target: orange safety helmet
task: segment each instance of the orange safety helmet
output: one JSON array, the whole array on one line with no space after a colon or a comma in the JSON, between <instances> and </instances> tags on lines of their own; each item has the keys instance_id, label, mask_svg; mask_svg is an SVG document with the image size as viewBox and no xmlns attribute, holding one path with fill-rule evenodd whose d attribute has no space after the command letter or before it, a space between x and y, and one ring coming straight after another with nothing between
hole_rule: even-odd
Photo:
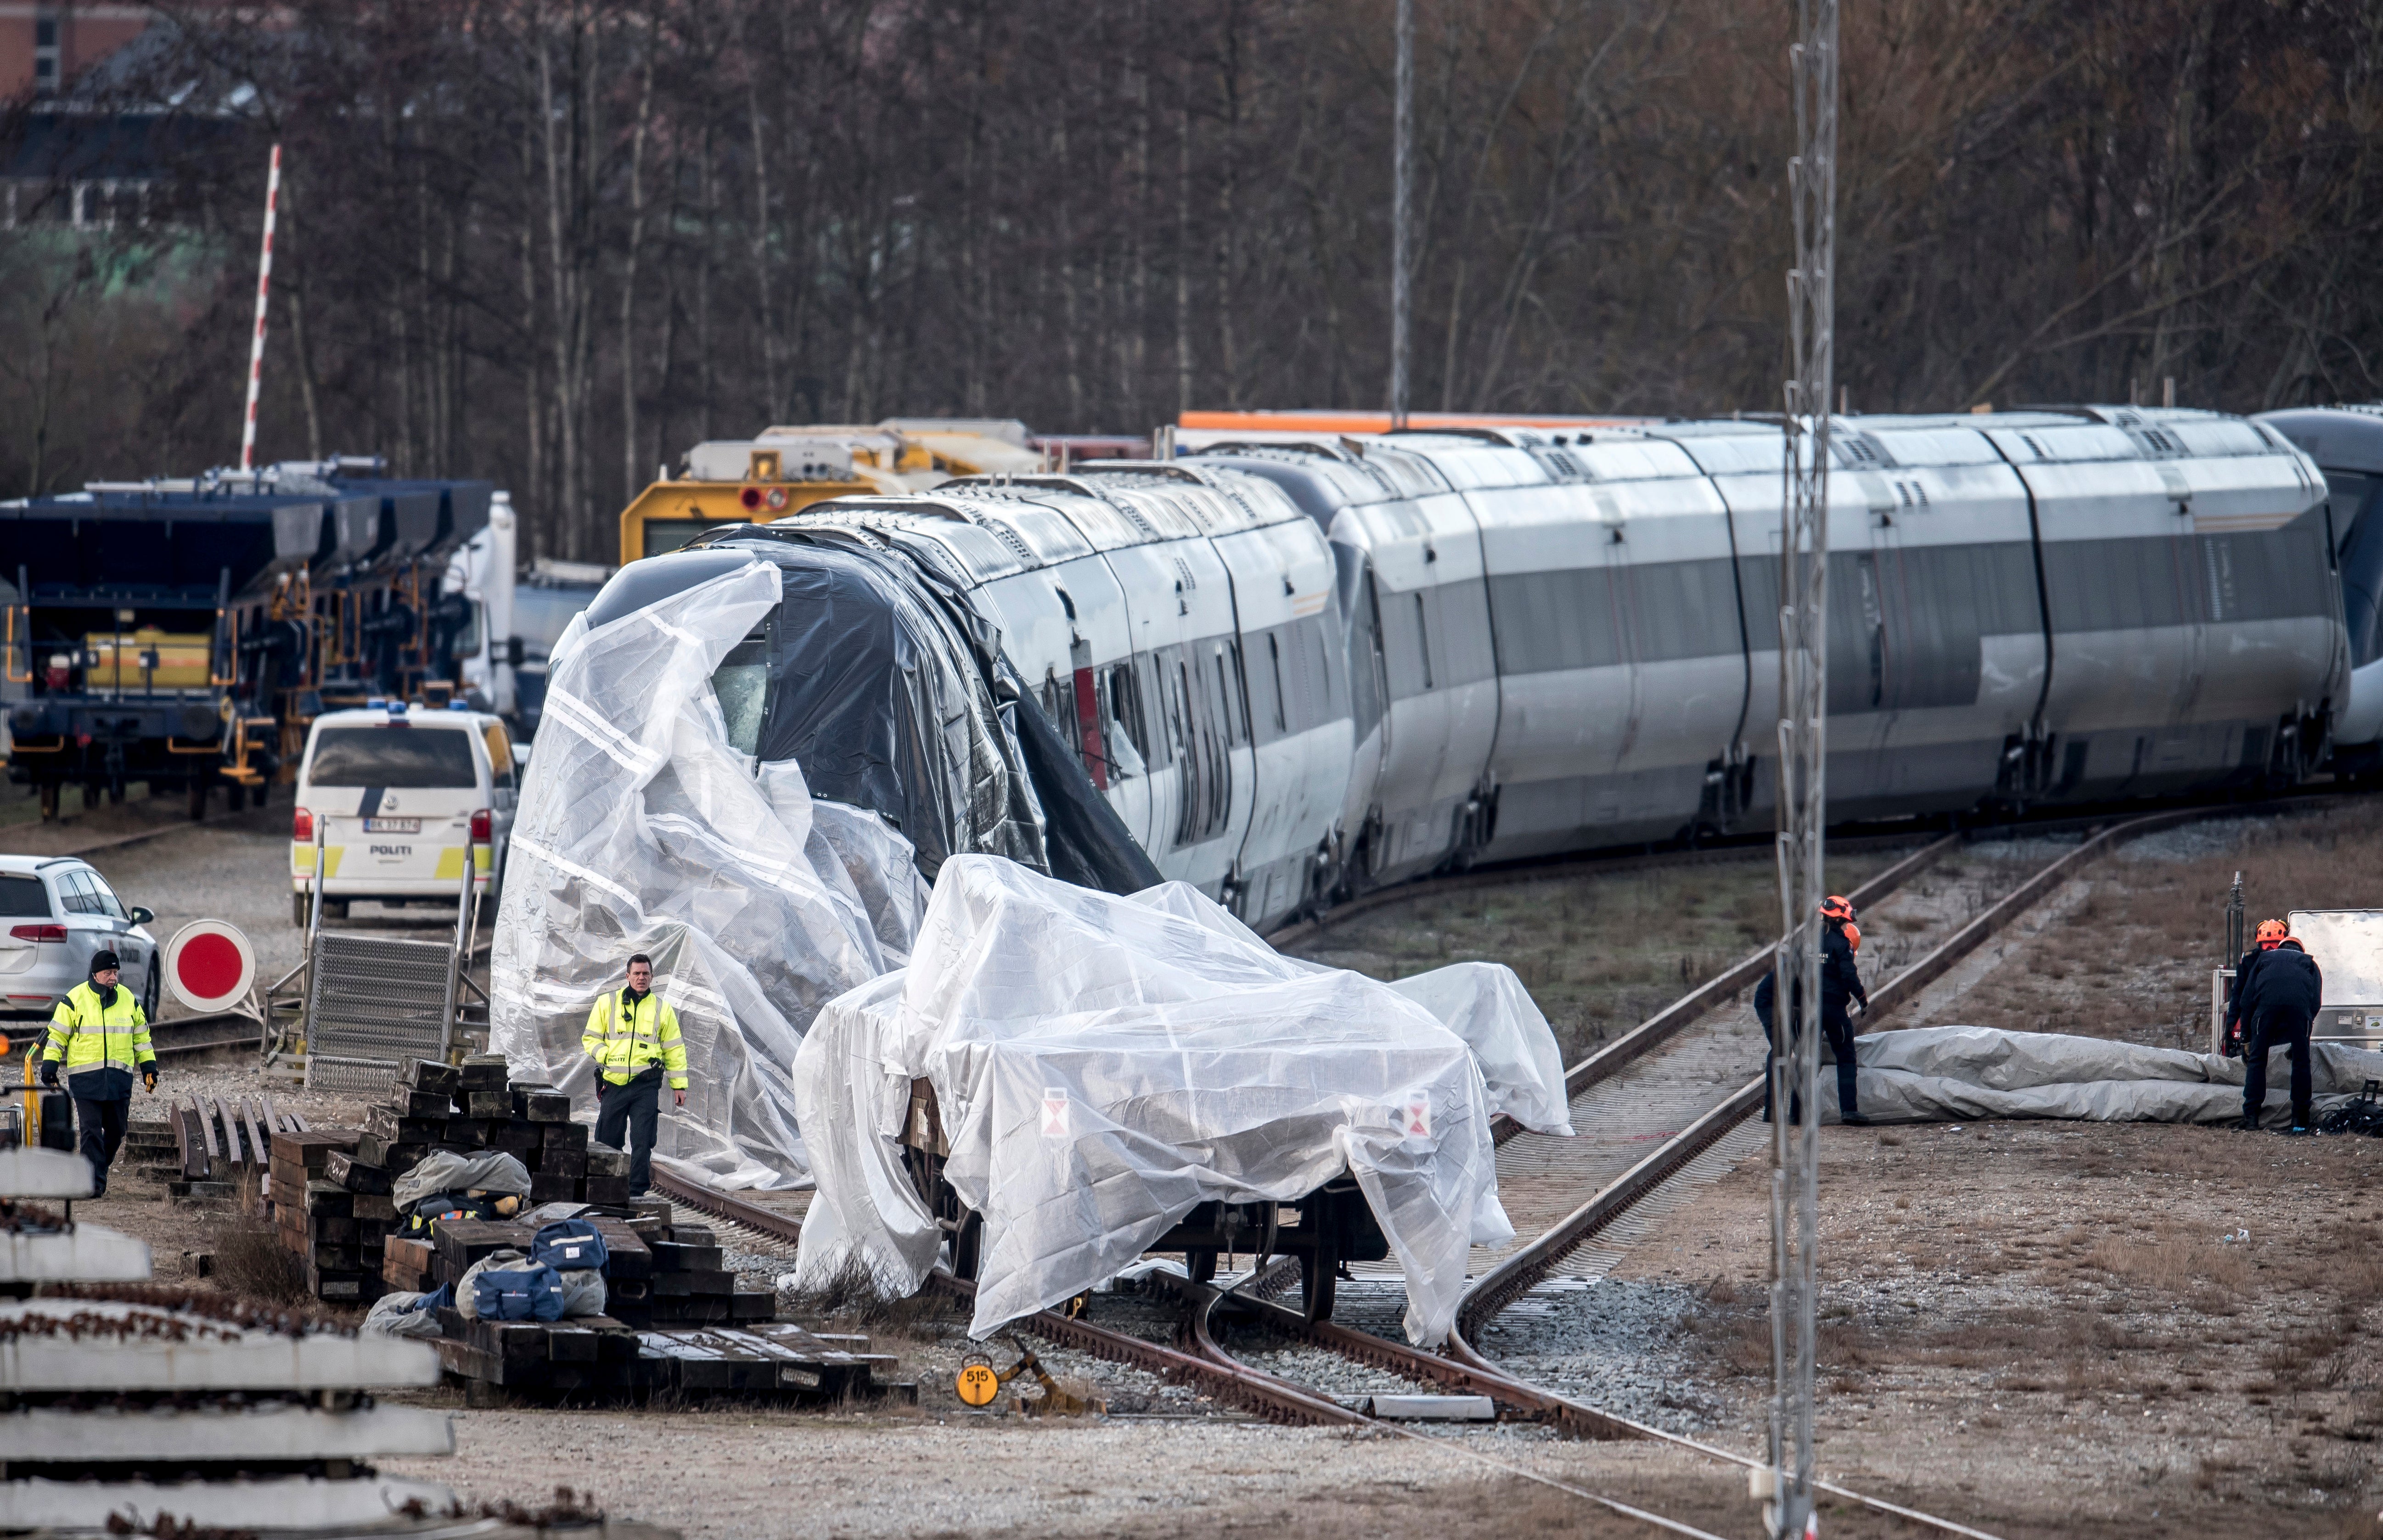
<instances>
[{"instance_id":1,"label":"orange safety helmet","mask_svg":"<svg viewBox=\"0 0 2383 1540\"><path fill-rule=\"evenodd\" d=\"M1826 920L1840 926L1851 950L1858 953L1860 943L1860 934L1855 924L1856 910L1850 901L1843 896L1832 894L1820 905L1819 913Z\"/></svg>"},{"instance_id":2,"label":"orange safety helmet","mask_svg":"<svg viewBox=\"0 0 2383 1540\"><path fill-rule=\"evenodd\" d=\"M2272 918L2260 922L2256 931L2256 942L2260 950L2271 950L2290 937L2289 928L2283 921Z\"/></svg>"}]
</instances>

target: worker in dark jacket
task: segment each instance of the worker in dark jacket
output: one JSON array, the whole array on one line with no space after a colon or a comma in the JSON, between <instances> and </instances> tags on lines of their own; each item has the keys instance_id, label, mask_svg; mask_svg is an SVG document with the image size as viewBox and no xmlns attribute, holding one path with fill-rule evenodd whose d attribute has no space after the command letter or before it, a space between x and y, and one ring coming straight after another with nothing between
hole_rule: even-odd
<instances>
[{"instance_id":1,"label":"worker in dark jacket","mask_svg":"<svg viewBox=\"0 0 2383 1540\"><path fill-rule=\"evenodd\" d=\"M93 955L89 979L74 987L56 1007L43 1052L41 1074L44 1086L57 1087L62 1067L74 1104L81 1153L92 1168L94 1197L105 1196L108 1173L126 1132L133 1079L138 1075L153 1096L157 1083L156 1061L145 1016L131 991L120 982L119 958L105 949Z\"/></svg>"},{"instance_id":2,"label":"worker in dark jacket","mask_svg":"<svg viewBox=\"0 0 2383 1540\"><path fill-rule=\"evenodd\" d=\"M1849 1006L1857 1002L1866 1011L1869 1001L1855 961L1860 939L1853 906L1842 896L1832 895L1821 904L1821 1022L1824 1040L1835 1063L1841 1120L1853 1125L1868 1122L1858 1110L1858 1076ZM1778 1036L1774 1029L1775 970L1758 985L1754 1004L1767 1039L1765 1121L1771 1118L1769 1075L1777 1054ZM1801 1021L1800 979L1791 992L1791 1016ZM1791 1120L1801 1122L1800 1099L1791 1101Z\"/></svg>"},{"instance_id":3,"label":"worker in dark jacket","mask_svg":"<svg viewBox=\"0 0 2383 1540\"><path fill-rule=\"evenodd\" d=\"M2266 1098L2267 1064L2270 1051L2282 1046L2289 1053L2291 1115L2289 1133L2305 1134L2311 1131L2313 1090L2310 1053L2312 1024L2321 1004L2322 973L2297 939L2286 935L2253 962L2248 980L2238 980L2236 1002L2244 1029L2245 1059L2244 1128L2257 1128Z\"/></svg>"},{"instance_id":4,"label":"worker in dark jacket","mask_svg":"<svg viewBox=\"0 0 2383 1540\"><path fill-rule=\"evenodd\" d=\"M2229 992L2222 1050L2226 1056L2241 1056L2243 1052L2243 1029L2241 1008L2245 991L2255 963L2268 952L2276 948L2290 933L2284 921L2270 919L2261 922L2256 930L2253 948L2243 955L2236 966Z\"/></svg>"}]
</instances>

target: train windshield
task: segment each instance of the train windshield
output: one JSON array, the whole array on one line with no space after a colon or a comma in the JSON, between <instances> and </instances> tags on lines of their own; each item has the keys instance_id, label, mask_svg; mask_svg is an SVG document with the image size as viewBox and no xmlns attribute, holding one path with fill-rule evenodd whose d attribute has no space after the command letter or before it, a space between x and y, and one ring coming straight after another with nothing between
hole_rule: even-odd
<instances>
[{"instance_id":1,"label":"train windshield","mask_svg":"<svg viewBox=\"0 0 2383 1540\"><path fill-rule=\"evenodd\" d=\"M757 755L769 673L767 635L758 633L747 637L727 655L711 678L724 716L728 742L743 754Z\"/></svg>"},{"instance_id":2,"label":"train windshield","mask_svg":"<svg viewBox=\"0 0 2383 1540\"><path fill-rule=\"evenodd\" d=\"M316 738L307 778L312 786L376 787L401 789L474 789L478 782L468 732L438 728L356 726L322 728Z\"/></svg>"}]
</instances>

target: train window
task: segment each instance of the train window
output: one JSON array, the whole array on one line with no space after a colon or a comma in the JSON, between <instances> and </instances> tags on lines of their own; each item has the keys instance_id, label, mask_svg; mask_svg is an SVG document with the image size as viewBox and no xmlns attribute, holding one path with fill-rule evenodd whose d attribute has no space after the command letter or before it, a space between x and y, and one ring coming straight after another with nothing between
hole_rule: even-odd
<instances>
[{"instance_id":1,"label":"train window","mask_svg":"<svg viewBox=\"0 0 2383 1540\"><path fill-rule=\"evenodd\" d=\"M1278 734L1289 732L1286 713L1286 702L1279 636L1270 632L1267 637L1273 688L1273 719Z\"/></svg>"},{"instance_id":2,"label":"train window","mask_svg":"<svg viewBox=\"0 0 2383 1540\"><path fill-rule=\"evenodd\" d=\"M1418 647L1424 691L1428 692L1435 688L1426 613L1426 596L1419 591L1414 596L1415 616Z\"/></svg>"},{"instance_id":3,"label":"train window","mask_svg":"<svg viewBox=\"0 0 2383 1540\"><path fill-rule=\"evenodd\" d=\"M1233 686L1233 675L1239 672L1238 667L1229 670L1224 646L1217 646L1214 651L1213 661L1225 740L1230 745L1239 746L1247 743L1249 735L1245 715L1238 709L1240 694Z\"/></svg>"},{"instance_id":4,"label":"train window","mask_svg":"<svg viewBox=\"0 0 2383 1540\"><path fill-rule=\"evenodd\" d=\"M734 647L712 675L712 684L722 708L731 745L746 755L757 755L767 690L768 673L768 644L766 633L755 633Z\"/></svg>"},{"instance_id":5,"label":"train window","mask_svg":"<svg viewBox=\"0 0 2383 1540\"><path fill-rule=\"evenodd\" d=\"M1110 752L1112 775L1117 780L1146 774L1146 761L1140 746L1144 730L1138 686L1130 663L1116 665L1105 671L1101 689L1105 725L1105 740Z\"/></svg>"}]
</instances>

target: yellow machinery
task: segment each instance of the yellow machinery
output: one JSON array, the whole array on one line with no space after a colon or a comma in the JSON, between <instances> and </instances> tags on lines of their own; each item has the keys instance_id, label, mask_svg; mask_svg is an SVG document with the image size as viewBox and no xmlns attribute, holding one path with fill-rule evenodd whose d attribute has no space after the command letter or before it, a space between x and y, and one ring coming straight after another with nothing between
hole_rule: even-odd
<instances>
[{"instance_id":1,"label":"yellow machinery","mask_svg":"<svg viewBox=\"0 0 2383 1540\"><path fill-rule=\"evenodd\" d=\"M89 633L84 639L90 660L85 669L86 688L92 691L206 690L212 684L210 662L214 638L206 633L167 633L153 625L123 633Z\"/></svg>"},{"instance_id":2,"label":"yellow machinery","mask_svg":"<svg viewBox=\"0 0 2383 1540\"><path fill-rule=\"evenodd\" d=\"M1047 469L1044 454L1028 446L1025 426L1013 421L973 419L892 419L875 425L772 426L751 440L711 440L689 450L678 476L652 484L624 509L620 519L622 563L682 548L707 528L728 524L770 523L835 497L922 491L954 476L1002 473L1031 474Z\"/></svg>"}]
</instances>

